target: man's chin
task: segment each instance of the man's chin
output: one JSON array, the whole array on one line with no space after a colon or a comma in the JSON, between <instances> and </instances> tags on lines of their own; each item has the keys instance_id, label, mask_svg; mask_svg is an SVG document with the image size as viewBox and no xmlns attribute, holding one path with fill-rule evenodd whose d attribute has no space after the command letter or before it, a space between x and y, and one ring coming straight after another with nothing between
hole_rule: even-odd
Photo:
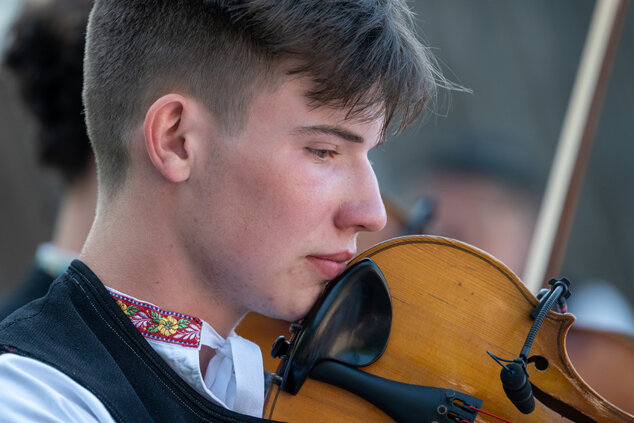
<instances>
[{"instance_id":1,"label":"man's chin","mask_svg":"<svg viewBox=\"0 0 634 423\"><path fill-rule=\"evenodd\" d=\"M295 322L300 320L304 318L309 312L321 293L317 293L316 295L307 300L300 302L301 301L296 301L292 304L285 310L280 310L279 317L277 318L291 322Z\"/></svg>"},{"instance_id":2,"label":"man's chin","mask_svg":"<svg viewBox=\"0 0 634 423\"><path fill-rule=\"evenodd\" d=\"M310 292L303 292L303 295L296 295L285 301L273 302L268 304L264 304L260 310L253 310L256 312L267 317L279 320L283 320L289 322L296 322L304 318L309 312L317 300L321 295L323 291L323 287L319 287L318 289L314 289Z\"/></svg>"},{"instance_id":3,"label":"man's chin","mask_svg":"<svg viewBox=\"0 0 634 423\"><path fill-rule=\"evenodd\" d=\"M304 318L308 313L312 307L308 306L300 309L288 310L280 313L278 319L284 320L290 322L296 322Z\"/></svg>"}]
</instances>

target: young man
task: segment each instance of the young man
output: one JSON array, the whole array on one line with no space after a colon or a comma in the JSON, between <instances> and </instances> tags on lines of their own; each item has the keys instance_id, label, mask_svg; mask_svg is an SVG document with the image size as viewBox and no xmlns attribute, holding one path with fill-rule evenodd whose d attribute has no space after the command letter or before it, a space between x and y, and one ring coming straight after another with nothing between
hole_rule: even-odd
<instances>
[{"instance_id":1,"label":"young man","mask_svg":"<svg viewBox=\"0 0 634 423\"><path fill-rule=\"evenodd\" d=\"M217 405L248 415L261 416L264 393L261 357L258 347L232 332L242 316L251 311L291 321L303 318L327 282L341 273L356 252L356 233L381 229L385 223L385 212L367 152L381 142L395 115L403 127L418 115L433 94L435 73L424 50L413 35L410 12L403 1L254 0L250 1L156 0L149 1L97 0L88 23L84 97L88 130L95 151L99 182L97 216L80 258L55 282L46 298L29 304L0 325L0 383L8 394L0 402L0 414L16 419L34 415L38 421L250 421Z\"/></svg>"}]
</instances>

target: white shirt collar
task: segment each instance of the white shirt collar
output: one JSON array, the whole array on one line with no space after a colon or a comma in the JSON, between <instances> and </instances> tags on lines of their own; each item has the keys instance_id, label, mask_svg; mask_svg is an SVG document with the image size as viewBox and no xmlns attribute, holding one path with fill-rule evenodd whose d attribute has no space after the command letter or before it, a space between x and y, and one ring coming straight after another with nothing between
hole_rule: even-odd
<instances>
[{"instance_id":1,"label":"white shirt collar","mask_svg":"<svg viewBox=\"0 0 634 423\"><path fill-rule=\"evenodd\" d=\"M258 417L262 415L264 399L264 372L261 352L258 346L233 332L225 339L218 334L210 324L198 318L161 309L155 305L134 298L108 287L110 293L134 325L148 341L153 348L186 382L200 393L215 402L227 408L240 413ZM200 349L204 345L213 349L215 354L209 363L203 380L199 359Z\"/></svg>"}]
</instances>

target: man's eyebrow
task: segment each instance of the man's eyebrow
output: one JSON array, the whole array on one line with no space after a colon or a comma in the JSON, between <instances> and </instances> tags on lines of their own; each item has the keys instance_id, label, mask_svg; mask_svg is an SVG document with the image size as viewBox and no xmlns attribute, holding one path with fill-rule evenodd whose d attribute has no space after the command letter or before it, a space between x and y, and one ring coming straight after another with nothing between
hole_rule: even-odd
<instances>
[{"instance_id":1,"label":"man's eyebrow","mask_svg":"<svg viewBox=\"0 0 634 423\"><path fill-rule=\"evenodd\" d=\"M315 125L311 126L304 126L297 128L292 132L302 134L318 134L333 135L343 139L347 141L358 143L364 143L364 138L359 135L352 132L344 128L328 125Z\"/></svg>"}]
</instances>

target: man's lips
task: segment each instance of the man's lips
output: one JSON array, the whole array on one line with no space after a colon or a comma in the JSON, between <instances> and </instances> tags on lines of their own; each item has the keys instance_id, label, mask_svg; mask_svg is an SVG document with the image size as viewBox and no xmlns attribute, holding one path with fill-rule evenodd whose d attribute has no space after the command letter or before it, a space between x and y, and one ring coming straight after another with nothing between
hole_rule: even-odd
<instances>
[{"instance_id":1,"label":"man's lips","mask_svg":"<svg viewBox=\"0 0 634 423\"><path fill-rule=\"evenodd\" d=\"M321 276L328 280L332 280L342 273L345 269L348 261L354 257L355 253L350 251L347 251L329 255L314 255L306 256L309 262Z\"/></svg>"}]
</instances>

